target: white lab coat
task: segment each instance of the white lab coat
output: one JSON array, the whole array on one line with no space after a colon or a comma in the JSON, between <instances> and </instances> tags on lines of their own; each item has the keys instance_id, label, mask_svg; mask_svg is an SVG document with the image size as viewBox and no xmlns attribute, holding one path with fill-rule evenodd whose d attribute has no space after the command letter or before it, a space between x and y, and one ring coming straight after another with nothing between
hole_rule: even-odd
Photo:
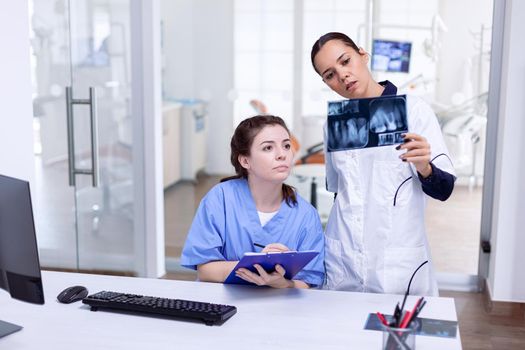
<instances>
[{"instance_id":1,"label":"white lab coat","mask_svg":"<svg viewBox=\"0 0 525 350\"><path fill-rule=\"evenodd\" d=\"M325 151L327 190L338 194L331 211L326 228L326 241L325 260L326 274L325 289L382 293L404 294L412 274L419 265L426 260L430 261L418 271L411 285L410 294L423 295L438 295L437 283L434 274L425 228L425 216L426 198L414 166L398 159L403 150L397 151L395 145L363 149L332 152ZM436 116L429 106L418 97L407 96L407 115L409 132L413 132L424 136L431 145L433 163L437 167L455 176L454 170ZM327 130L325 124L325 146L327 143Z\"/></svg>"}]
</instances>

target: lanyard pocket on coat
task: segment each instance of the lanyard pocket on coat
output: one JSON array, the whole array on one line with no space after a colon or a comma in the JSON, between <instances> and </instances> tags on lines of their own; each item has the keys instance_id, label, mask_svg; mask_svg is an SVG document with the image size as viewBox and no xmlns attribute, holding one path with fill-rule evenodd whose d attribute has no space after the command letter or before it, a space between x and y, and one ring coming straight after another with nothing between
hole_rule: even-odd
<instances>
[{"instance_id":1,"label":"lanyard pocket on coat","mask_svg":"<svg viewBox=\"0 0 525 350\"><path fill-rule=\"evenodd\" d=\"M412 274L421 262L429 259L429 254L425 245L414 247L389 247L385 248L384 257L384 272L383 276L384 280L383 289L383 293L400 294L404 294ZM410 290L410 294L415 295L435 295L435 287L433 283L434 279L430 264L426 266L422 267L415 276L412 282Z\"/></svg>"},{"instance_id":2,"label":"lanyard pocket on coat","mask_svg":"<svg viewBox=\"0 0 525 350\"><path fill-rule=\"evenodd\" d=\"M372 177L370 187L371 185L372 195L377 204L388 206L394 206L398 207L407 205L410 201L412 197L414 184L411 170L409 165L399 160L393 161L374 161Z\"/></svg>"}]
</instances>

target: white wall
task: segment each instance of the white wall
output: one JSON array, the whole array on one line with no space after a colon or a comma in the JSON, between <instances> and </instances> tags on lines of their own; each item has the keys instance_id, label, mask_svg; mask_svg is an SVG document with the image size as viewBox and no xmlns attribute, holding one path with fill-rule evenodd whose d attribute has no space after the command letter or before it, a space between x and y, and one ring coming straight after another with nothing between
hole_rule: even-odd
<instances>
[{"instance_id":1,"label":"white wall","mask_svg":"<svg viewBox=\"0 0 525 350\"><path fill-rule=\"evenodd\" d=\"M32 126L33 114L32 110L29 44L29 18L28 5L26 1L2 0L0 4L2 11L0 11L0 46L3 48L0 63L0 174L26 179L32 182L34 175Z\"/></svg>"},{"instance_id":2,"label":"white wall","mask_svg":"<svg viewBox=\"0 0 525 350\"><path fill-rule=\"evenodd\" d=\"M164 97L187 98L195 98L194 70L194 37L193 22L194 6L192 0L161 0L161 7L163 59L163 78Z\"/></svg>"},{"instance_id":3,"label":"white wall","mask_svg":"<svg viewBox=\"0 0 525 350\"><path fill-rule=\"evenodd\" d=\"M132 67L133 82L132 87L132 113L135 117L133 126L134 154L137 160L134 164L134 180L135 242L136 270L142 272L140 268L142 264L141 258L145 253L145 271L139 276L152 277L162 277L165 273L164 197L163 187L162 126L161 78L160 25L160 0L142 0L131 2L131 11L132 25L131 29L133 62ZM145 242L145 247L141 246L141 242ZM143 187L138 183L143 181Z\"/></svg>"},{"instance_id":4,"label":"white wall","mask_svg":"<svg viewBox=\"0 0 525 350\"><path fill-rule=\"evenodd\" d=\"M508 0L505 15L505 39L503 45L502 69L499 119L496 152L496 167L491 238L492 252L490 258L490 265L488 277L488 284L493 301L516 301L525 302L525 274L522 269L525 264L525 255L522 251L525 247L525 182L523 181L525 172L525 139L523 135L525 131L525 104L523 82L525 78L525 49L523 42L525 7L525 2L520 0Z\"/></svg>"},{"instance_id":5,"label":"white wall","mask_svg":"<svg viewBox=\"0 0 525 350\"><path fill-rule=\"evenodd\" d=\"M225 174L232 173L233 169L229 162L229 141L233 131L233 102L228 98L228 94L233 88L234 84L233 63L233 0L178 0L172 1L166 0L161 3L161 16L164 24L164 44L163 57L165 97L180 98L199 98L207 101L209 113L206 172L213 174Z\"/></svg>"},{"instance_id":6,"label":"white wall","mask_svg":"<svg viewBox=\"0 0 525 350\"><path fill-rule=\"evenodd\" d=\"M234 18L233 13L233 0L195 0L196 10L194 18L195 49L194 64L195 80L198 84L197 96L207 100L209 104L209 122L207 150L208 154L206 172L214 174L233 173L233 168L230 164L230 150L229 143L233 130L233 101L228 98L228 93L234 88L233 29Z\"/></svg>"}]
</instances>

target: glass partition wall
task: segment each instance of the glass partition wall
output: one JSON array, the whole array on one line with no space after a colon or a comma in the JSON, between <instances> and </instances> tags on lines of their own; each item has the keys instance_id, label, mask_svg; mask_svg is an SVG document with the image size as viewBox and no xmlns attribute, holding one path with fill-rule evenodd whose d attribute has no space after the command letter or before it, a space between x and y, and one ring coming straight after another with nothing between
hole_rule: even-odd
<instances>
[{"instance_id":1,"label":"glass partition wall","mask_svg":"<svg viewBox=\"0 0 525 350\"><path fill-rule=\"evenodd\" d=\"M220 62L221 69L231 69L235 81L229 93L221 98L228 99L234 107L233 128L245 117L259 112L250 102L255 99L265 104L267 112L282 115L303 147L298 152L303 156L305 149L322 141L322 126L326 117L326 101L341 98L327 88L311 66L310 57L311 44L322 34L332 31L345 32L370 54L374 54L373 43L402 43L411 47L410 64L399 69L378 69L372 72L376 80L389 80L399 87L399 93L415 94L430 104L437 116L458 175L454 192L445 203L429 199L426 215L428 235L434 263L442 286L446 288L475 288L478 271L479 245L486 123L486 114L493 1L456 3L452 0L436 0L420 2L405 0L393 3L381 0L329 1L312 0L302 1L238 1L233 4L233 35L221 32L221 38L228 38L222 46L233 51L233 62ZM186 221L178 219L166 224L166 237L174 246L168 254L175 266L187 233L194 211L203 195L223 174L205 174L195 183L180 182L166 189L166 207L170 206L170 213L179 212L189 217ZM327 219L334 196L324 190L323 176L315 178L317 185L317 207L323 221ZM180 16L192 14L192 22L206 22L214 19L196 4L186 7L169 7ZM312 179L293 175L288 179L304 198L311 198ZM192 46L206 45L208 39L193 32ZM177 53L166 50L164 59L167 72ZM206 87L208 82L192 79L194 91ZM173 31L164 30L163 42L169 42L175 35ZM198 67L181 72L180 79L187 79ZM171 28L169 18L164 18L163 28ZM225 156L222 161L227 165L230 160ZM173 79L164 85L177 83Z\"/></svg>"},{"instance_id":2,"label":"glass partition wall","mask_svg":"<svg viewBox=\"0 0 525 350\"><path fill-rule=\"evenodd\" d=\"M142 180L135 179L133 168L140 159L136 155L137 149L132 136L131 93L132 86L130 44L130 0L40 0L30 2L31 28L31 61L33 82L34 128L36 191L33 195L41 263L43 268L138 275L143 275L145 268L143 233L138 232L135 226L134 195L136 186L142 186Z\"/></svg>"}]
</instances>

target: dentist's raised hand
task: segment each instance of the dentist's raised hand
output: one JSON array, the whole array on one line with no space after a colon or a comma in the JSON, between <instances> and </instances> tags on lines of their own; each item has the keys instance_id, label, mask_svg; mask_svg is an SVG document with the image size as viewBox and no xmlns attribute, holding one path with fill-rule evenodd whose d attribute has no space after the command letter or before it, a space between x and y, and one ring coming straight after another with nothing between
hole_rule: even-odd
<instances>
[{"instance_id":1,"label":"dentist's raised hand","mask_svg":"<svg viewBox=\"0 0 525 350\"><path fill-rule=\"evenodd\" d=\"M398 150L405 150L407 151L398 157L403 161L408 162L413 164L424 179L432 174L432 169L430 165L431 149L430 145L424 137L420 135L413 133L406 133L404 137L405 142L395 148Z\"/></svg>"}]
</instances>

